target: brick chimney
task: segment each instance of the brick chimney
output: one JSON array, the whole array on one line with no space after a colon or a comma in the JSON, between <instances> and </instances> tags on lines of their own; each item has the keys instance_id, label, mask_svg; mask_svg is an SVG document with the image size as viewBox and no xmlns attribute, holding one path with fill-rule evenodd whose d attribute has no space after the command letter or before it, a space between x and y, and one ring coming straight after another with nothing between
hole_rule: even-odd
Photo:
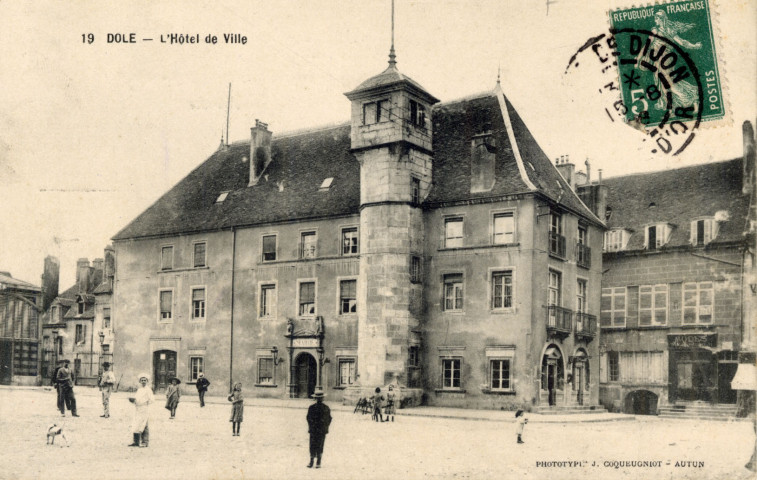
<instances>
[{"instance_id":1,"label":"brick chimney","mask_svg":"<svg viewBox=\"0 0 757 480\"><path fill-rule=\"evenodd\" d=\"M51 256L48 255L44 260L44 270L41 279L41 283L43 294L43 302L42 307L44 311L47 311L54 299L58 296L59 288L60 263L57 257Z\"/></svg>"},{"instance_id":2,"label":"brick chimney","mask_svg":"<svg viewBox=\"0 0 757 480\"><path fill-rule=\"evenodd\" d=\"M255 127L251 128L250 157L250 176L248 186L256 185L267 165L271 162L271 146L272 132L268 131L267 124L256 119L256 123Z\"/></svg>"},{"instance_id":3,"label":"brick chimney","mask_svg":"<svg viewBox=\"0 0 757 480\"><path fill-rule=\"evenodd\" d=\"M568 154L564 156L561 156L559 160L556 164L557 168L559 172L569 185L571 189L575 191L575 164L570 163Z\"/></svg>"},{"instance_id":4,"label":"brick chimney","mask_svg":"<svg viewBox=\"0 0 757 480\"><path fill-rule=\"evenodd\" d=\"M104 250L104 280L108 282L111 288L113 288L115 272L115 251L113 245L107 245Z\"/></svg>"},{"instance_id":5,"label":"brick chimney","mask_svg":"<svg viewBox=\"0 0 757 480\"><path fill-rule=\"evenodd\" d=\"M98 287L104 278L104 258L97 258L92 261L92 277L90 282L93 287Z\"/></svg>"},{"instance_id":6,"label":"brick chimney","mask_svg":"<svg viewBox=\"0 0 757 480\"><path fill-rule=\"evenodd\" d=\"M89 287L90 275L90 261L86 258L81 258L77 260L76 278L76 282L80 293L84 293L88 291Z\"/></svg>"}]
</instances>

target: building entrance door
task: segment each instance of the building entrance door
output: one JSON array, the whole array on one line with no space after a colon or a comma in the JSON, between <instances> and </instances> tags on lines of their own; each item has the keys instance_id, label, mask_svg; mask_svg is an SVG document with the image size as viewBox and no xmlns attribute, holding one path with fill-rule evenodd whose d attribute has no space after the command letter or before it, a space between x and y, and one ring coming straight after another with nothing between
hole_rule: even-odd
<instances>
[{"instance_id":1,"label":"building entrance door","mask_svg":"<svg viewBox=\"0 0 757 480\"><path fill-rule=\"evenodd\" d=\"M563 369L562 354L557 346L551 345L545 352L542 362L542 372L541 387L542 391L546 391L547 398L549 406L553 406L558 404L558 393L562 394L563 385L561 380L564 374Z\"/></svg>"},{"instance_id":2,"label":"building entrance door","mask_svg":"<svg viewBox=\"0 0 757 480\"><path fill-rule=\"evenodd\" d=\"M584 366L583 362L581 362L576 364L574 371L573 387L577 394L576 400L578 405L584 405L584 390L585 392L584 383Z\"/></svg>"},{"instance_id":3,"label":"building entrance door","mask_svg":"<svg viewBox=\"0 0 757 480\"><path fill-rule=\"evenodd\" d=\"M308 353L303 352L296 357L294 367L294 381L296 388L295 396L298 398L308 398L314 393L317 380L317 367L315 358Z\"/></svg>"},{"instance_id":4,"label":"building entrance door","mask_svg":"<svg viewBox=\"0 0 757 480\"><path fill-rule=\"evenodd\" d=\"M702 349L692 349L678 352L673 379L676 383L676 399L688 401L700 401L717 402L717 363L710 351Z\"/></svg>"},{"instance_id":5,"label":"building entrance door","mask_svg":"<svg viewBox=\"0 0 757 480\"><path fill-rule=\"evenodd\" d=\"M154 351L153 358L153 389L165 389L169 383L171 378L176 376L176 352L168 350Z\"/></svg>"},{"instance_id":6,"label":"building entrance door","mask_svg":"<svg viewBox=\"0 0 757 480\"><path fill-rule=\"evenodd\" d=\"M12 360L13 362L12 342L8 340L2 340L0 343L0 384L10 385L12 380Z\"/></svg>"}]
</instances>

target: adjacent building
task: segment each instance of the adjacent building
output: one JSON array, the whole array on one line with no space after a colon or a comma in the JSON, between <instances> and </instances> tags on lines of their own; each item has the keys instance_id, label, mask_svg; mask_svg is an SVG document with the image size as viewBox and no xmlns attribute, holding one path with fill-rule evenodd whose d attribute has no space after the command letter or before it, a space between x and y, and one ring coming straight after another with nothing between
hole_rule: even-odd
<instances>
[{"instance_id":1,"label":"adjacent building","mask_svg":"<svg viewBox=\"0 0 757 480\"><path fill-rule=\"evenodd\" d=\"M96 385L102 362L106 360L112 363L112 352L113 334L110 321L111 317L111 300L115 263L113 248L109 246L105 250L104 258L97 258L91 262L86 258L79 258L76 267L76 283L54 298L44 316L43 327L43 376L48 383L54 371L58 359L66 358L71 361L77 385Z\"/></svg>"},{"instance_id":2,"label":"adjacent building","mask_svg":"<svg viewBox=\"0 0 757 480\"><path fill-rule=\"evenodd\" d=\"M42 300L42 289L27 282L16 279L8 272L0 271L0 384L7 385L35 385L39 383L40 367L39 345L40 337L39 314L41 310Z\"/></svg>"},{"instance_id":3,"label":"adjacent building","mask_svg":"<svg viewBox=\"0 0 757 480\"><path fill-rule=\"evenodd\" d=\"M113 329L118 333L114 356L126 385L134 386L138 371L152 371L156 389L165 386L172 375L192 384L202 372L211 380L211 393L226 393L232 382L242 381L251 396L307 397L320 385L332 399L350 401L390 382L399 383L405 403L494 408L596 405L598 401L601 256L604 226L596 205L586 205L545 155L498 84L493 91L443 103L398 70L392 50L388 68L346 94L351 106L349 124L275 136L258 120L248 141L223 146L113 238L117 265L113 295Z\"/></svg>"},{"instance_id":4,"label":"adjacent building","mask_svg":"<svg viewBox=\"0 0 757 480\"><path fill-rule=\"evenodd\" d=\"M754 363L754 348L750 333L753 327L754 286L748 287L748 273L754 262L754 215L749 212L755 208L754 135L749 123L745 127L745 153L743 158L663 171L609 178L603 182L607 189L606 219L608 230L605 234L600 322L602 334L600 342L600 400L608 409L630 413L657 413L659 408L699 401L714 404L735 404L738 393L731 386L741 356L750 351Z\"/></svg>"}]
</instances>

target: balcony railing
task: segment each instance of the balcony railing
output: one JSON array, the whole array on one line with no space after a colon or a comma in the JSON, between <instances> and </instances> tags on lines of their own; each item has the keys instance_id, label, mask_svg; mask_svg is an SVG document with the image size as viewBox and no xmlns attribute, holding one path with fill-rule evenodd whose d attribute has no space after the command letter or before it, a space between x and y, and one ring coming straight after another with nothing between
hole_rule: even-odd
<instances>
[{"instance_id":1,"label":"balcony railing","mask_svg":"<svg viewBox=\"0 0 757 480\"><path fill-rule=\"evenodd\" d=\"M578 266L589 269L591 266L591 248L583 244L578 243L580 244L576 244L576 262Z\"/></svg>"},{"instance_id":2,"label":"balcony railing","mask_svg":"<svg viewBox=\"0 0 757 480\"><path fill-rule=\"evenodd\" d=\"M591 341L596 336L597 328L597 318L593 315L585 313L575 313L575 336L579 339L584 339L587 341Z\"/></svg>"},{"instance_id":3,"label":"balcony railing","mask_svg":"<svg viewBox=\"0 0 757 480\"><path fill-rule=\"evenodd\" d=\"M572 318L572 312L571 310L554 305L547 306L547 329L548 333L553 333L567 335L571 332Z\"/></svg>"},{"instance_id":4,"label":"balcony railing","mask_svg":"<svg viewBox=\"0 0 757 480\"><path fill-rule=\"evenodd\" d=\"M549 236L549 253L560 258L565 258L565 237L559 234L550 231Z\"/></svg>"}]
</instances>

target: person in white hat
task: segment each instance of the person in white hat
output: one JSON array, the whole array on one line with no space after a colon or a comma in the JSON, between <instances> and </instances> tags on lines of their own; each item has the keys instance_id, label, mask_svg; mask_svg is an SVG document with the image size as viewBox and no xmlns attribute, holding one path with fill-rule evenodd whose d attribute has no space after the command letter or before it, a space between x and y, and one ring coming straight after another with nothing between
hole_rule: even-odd
<instances>
[{"instance_id":1,"label":"person in white hat","mask_svg":"<svg viewBox=\"0 0 757 480\"><path fill-rule=\"evenodd\" d=\"M149 407L154 401L154 397L152 389L148 387L149 377L147 373L143 373L138 376L140 386L137 390L134 397L130 397L129 401L135 404L135 412L132 425L133 439L133 443L128 446L136 447L149 447L149 430L148 426L149 420Z\"/></svg>"}]
</instances>

